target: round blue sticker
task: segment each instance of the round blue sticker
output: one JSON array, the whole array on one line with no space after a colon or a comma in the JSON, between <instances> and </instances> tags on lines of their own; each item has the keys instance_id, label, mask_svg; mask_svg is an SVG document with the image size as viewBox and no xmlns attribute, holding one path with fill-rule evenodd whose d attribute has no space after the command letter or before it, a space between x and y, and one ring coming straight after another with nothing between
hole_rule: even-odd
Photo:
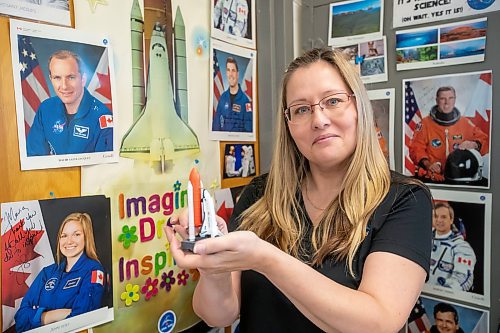
<instances>
[{"instance_id":1,"label":"round blue sticker","mask_svg":"<svg viewBox=\"0 0 500 333\"><path fill-rule=\"evenodd\" d=\"M158 321L158 332L163 333L171 333L173 330L175 326L176 322L176 317L175 313L171 310L167 310L167 311L163 313L160 317Z\"/></svg>"},{"instance_id":2,"label":"round blue sticker","mask_svg":"<svg viewBox=\"0 0 500 333\"><path fill-rule=\"evenodd\" d=\"M495 1L496 0L467 0L468 5L472 8L476 10L482 10L487 8L491 6Z\"/></svg>"}]
</instances>

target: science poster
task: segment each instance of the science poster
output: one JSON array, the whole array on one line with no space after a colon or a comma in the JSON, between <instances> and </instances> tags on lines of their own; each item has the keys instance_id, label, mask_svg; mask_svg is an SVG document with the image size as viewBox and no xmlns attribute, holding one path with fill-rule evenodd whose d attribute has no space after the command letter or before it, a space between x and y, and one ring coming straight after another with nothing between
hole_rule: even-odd
<instances>
[{"instance_id":1,"label":"science poster","mask_svg":"<svg viewBox=\"0 0 500 333\"><path fill-rule=\"evenodd\" d=\"M383 1L379 0L355 0L353 1L346 1L331 3L329 7L329 16L328 45L334 47L348 45L365 42L382 38L383 30Z\"/></svg>"},{"instance_id":2,"label":"science poster","mask_svg":"<svg viewBox=\"0 0 500 333\"><path fill-rule=\"evenodd\" d=\"M488 71L444 75L403 80L403 89L404 93L403 104L403 173L410 176L414 176L429 184L439 186L444 185L456 187L479 188L488 188L490 183L490 153L492 106L492 72Z\"/></svg>"},{"instance_id":3,"label":"science poster","mask_svg":"<svg viewBox=\"0 0 500 333\"><path fill-rule=\"evenodd\" d=\"M108 38L97 35L91 35L72 29L15 20L10 20L10 29L12 58L21 169L26 170L78 166L114 162L118 160L118 141L114 125L118 116L114 106L114 67L111 46Z\"/></svg>"},{"instance_id":4,"label":"science poster","mask_svg":"<svg viewBox=\"0 0 500 333\"><path fill-rule=\"evenodd\" d=\"M489 311L480 308L476 308L442 299L422 295L420 296L409 317L406 328L406 333L437 332L443 332L486 333L490 332L489 327Z\"/></svg>"},{"instance_id":5,"label":"science poster","mask_svg":"<svg viewBox=\"0 0 500 333\"><path fill-rule=\"evenodd\" d=\"M485 13L500 10L500 2L496 1L468 0L448 0L430 1L408 0L395 0L393 3L393 28L439 21L456 19L461 17L484 14Z\"/></svg>"},{"instance_id":6,"label":"science poster","mask_svg":"<svg viewBox=\"0 0 500 333\"><path fill-rule=\"evenodd\" d=\"M40 332L61 332L80 331L113 320L113 293L111 263L111 227L109 199L102 196L90 196L86 197L5 203L1 203L2 271L2 332L11 331L15 328L17 332L33 331ZM59 320L45 324L41 316L43 312L35 309L45 309L44 313L53 310L68 309L68 313ZM69 272L62 273L70 266Z\"/></svg>"},{"instance_id":7,"label":"science poster","mask_svg":"<svg viewBox=\"0 0 500 333\"><path fill-rule=\"evenodd\" d=\"M66 26L71 26L71 20L69 4L70 0L54 0L50 1L30 0L0 0L0 13L12 16L50 23Z\"/></svg>"},{"instance_id":8,"label":"science poster","mask_svg":"<svg viewBox=\"0 0 500 333\"><path fill-rule=\"evenodd\" d=\"M237 141L255 141L256 135L256 119L257 115L255 98L256 91L256 67L257 55L256 51L236 46L212 39L211 49L212 55L210 68L213 80L211 87L209 117L210 138L214 140Z\"/></svg>"},{"instance_id":9,"label":"science poster","mask_svg":"<svg viewBox=\"0 0 500 333\"><path fill-rule=\"evenodd\" d=\"M333 48L342 52L349 59L351 63L355 64L359 72L361 78L364 83L369 83L384 82L388 81L387 61L386 52L386 36L380 39L373 40L358 44L338 47Z\"/></svg>"},{"instance_id":10,"label":"science poster","mask_svg":"<svg viewBox=\"0 0 500 333\"><path fill-rule=\"evenodd\" d=\"M191 167L197 167L204 186L213 197L213 191L220 187L219 143L208 139L208 123L209 87L212 81L208 70L210 66L210 1L166 1L167 7L157 1L127 0L114 2L108 1L108 6L97 6L93 14L89 9L88 2L75 2L76 28L91 35L105 29L114 43L114 48L120 59L116 85L120 100L120 118L119 137L120 157L118 163L82 167L82 193L88 194L103 193L110 198L112 219L113 275L115 318L113 322L94 328L94 332L181 332L192 329L200 320L193 311L191 302L193 292L199 277L198 271L183 269L177 266L169 252L169 244L163 232L163 227L171 216L187 206L187 185ZM123 37L130 30L130 40Z\"/></svg>"},{"instance_id":11,"label":"science poster","mask_svg":"<svg viewBox=\"0 0 500 333\"><path fill-rule=\"evenodd\" d=\"M389 89L368 90L368 95L370 99L373 111L379 144L388 162L391 169L394 169L395 165L394 158L394 118L395 96L395 91L394 87Z\"/></svg>"},{"instance_id":12,"label":"science poster","mask_svg":"<svg viewBox=\"0 0 500 333\"><path fill-rule=\"evenodd\" d=\"M490 306L490 255L491 247L490 243L491 227L491 194L487 193L436 190L431 189L434 201L433 220L433 236L431 258L431 266L428 280L423 289L427 293L485 306Z\"/></svg>"},{"instance_id":13,"label":"science poster","mask_svg":"<svg viewBox=\"0 0 500 333\"><path fill-rule=\"evenodd\" d=\"M484 61L486 48L487 18L478 19L437 26L399 31L396 32L396 70L404 70L454 65Z\"/></svg>"},{"instance_id":14,"label":"science poster","mask_svg":"<svg viewBox=\"0 0 500 333\"><path fill-rule=\"evenodd\" d=\"M241 0L237 1L211 0L212 7L211 16L212 25L211 32L211 36L218 39L237 45L254 49L256 49L255 0Z\"/></svg>"}]
</instances>

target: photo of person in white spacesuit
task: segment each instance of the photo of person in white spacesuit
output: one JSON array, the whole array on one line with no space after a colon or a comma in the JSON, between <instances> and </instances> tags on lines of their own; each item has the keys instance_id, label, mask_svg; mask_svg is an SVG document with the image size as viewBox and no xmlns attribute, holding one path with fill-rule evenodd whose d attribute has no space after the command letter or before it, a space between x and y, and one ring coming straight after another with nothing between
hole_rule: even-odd
<instances>
[{"instance_id":1,"label":"photo of person in white spacesuit","mask_svg":"<svg viewBox=\"0 0 500 333\"><path fill-rule=\"evenodd\" d=\"M476 255L471 245L467 242L454 224L455 212L448 202L436 202L434 206L433 223L433 240L431 256L431 266L428 283L442 286L458 290L469 291L473 287L474 279L474 269L476 262Z\"/></svg>"},{"instance_id":2,"label":"photo of person in white spacesuit","mask_svg":"<svg viewBox=\"0 0 500 333\"><path fill-rule=\"evenodd\" d=\"M249 4L247 0L216 0L213 13L213 22L214 28L218 29L224 32L238 37L251 38L251 30L248 29L249 21Z\"/></svg>"}]
</instances>

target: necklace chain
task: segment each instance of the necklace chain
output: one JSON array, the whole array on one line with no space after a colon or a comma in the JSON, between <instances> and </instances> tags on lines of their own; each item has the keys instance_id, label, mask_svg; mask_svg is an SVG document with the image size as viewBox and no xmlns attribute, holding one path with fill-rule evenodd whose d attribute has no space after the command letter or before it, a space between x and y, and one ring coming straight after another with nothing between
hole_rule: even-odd
<instances>
[{"instance_id":1,"label":"necklace chain","mask_svg":"<svg viewBox=\"0 0 500 333\"><path fill-rule=\"evenodd\" d=\"M311 205L314 208L321 211L323 211L327 208L323 208L317 207L309 197L308 192L308 187L306 182L305 189L305 195L307 200Z\"/></svg>"}]
</instances>

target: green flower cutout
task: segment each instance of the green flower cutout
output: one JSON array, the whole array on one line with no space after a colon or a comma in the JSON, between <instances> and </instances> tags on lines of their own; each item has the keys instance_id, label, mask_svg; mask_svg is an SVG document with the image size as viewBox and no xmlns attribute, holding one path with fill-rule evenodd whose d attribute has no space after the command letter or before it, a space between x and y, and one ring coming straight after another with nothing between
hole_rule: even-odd
<instances>
[{"instance_id":1,"label":"green flower cutout","mask_svg":"<svg viewBox=\"0 0 500 333\"><path fill-rule=\"evenodd\" d=\"M128 283L125 288L126 291L122 292L120 297L122 301L124 301L126 306L131 306L133 302L137 302L139 300L140 296L138 292L139 290L139 285L133 285L129 283Z\"/></svg>"},{"instance_id":2,"label":"green flower cutout","mask_svg":"<svg viewBox=\"0 0 500 333\"><path fill-rule=\"evenodd\" d=\"M132 226L130 229L127 224L122 227L122 233L119 237L118 240L123 243L124 248L127 249L130 247L131 243L133 243L137 242L138 238L138 237L135 233L137 229L136 226Z\"/></svg>"},{"instance_id":3,"label":"green flower cutout","mask_svg":"<svg viewBox=\"0 0 500 333\"><path fill-rule=\"evenodd\" d=\"M175 184L174 182L174 191L180 191L181 187L181 183L178 179Z\"/></svg>"}]
</instances>

